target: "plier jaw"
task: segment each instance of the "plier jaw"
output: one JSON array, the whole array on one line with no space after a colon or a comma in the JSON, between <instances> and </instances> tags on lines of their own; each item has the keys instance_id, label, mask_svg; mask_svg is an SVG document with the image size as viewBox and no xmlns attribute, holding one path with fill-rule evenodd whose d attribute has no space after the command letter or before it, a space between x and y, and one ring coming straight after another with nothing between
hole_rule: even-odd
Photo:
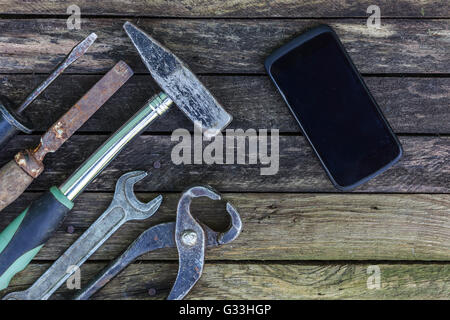
<instances>
[{"instance_id":1,"label":"plier jaw","mask_svg":"<svg viewBox=\"0 0 450 320\"><path fill-rule=\"evenodd\" d=\"M190 212L190 206L193 198L202 197L207 197L213 200L220 200L221 196L208 186L195 186L184 192L178 203L175 239L179 257L179 267L176 280L168 297L168 300L178 300L184 298L200 278L202 274L204 266L204 258L206 247L213 247L228 243L237 238L242 228L242 223L239 214L231 204L227 203L227 211L231 218L231 223L228 229L224 232L217 232L196 220Z\"/></svg>"}]
</instances>

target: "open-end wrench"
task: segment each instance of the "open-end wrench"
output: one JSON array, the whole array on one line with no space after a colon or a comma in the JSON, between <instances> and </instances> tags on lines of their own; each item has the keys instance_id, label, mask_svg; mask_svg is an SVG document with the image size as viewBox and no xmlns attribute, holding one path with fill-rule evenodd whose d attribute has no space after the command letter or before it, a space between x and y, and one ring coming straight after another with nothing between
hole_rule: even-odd
<instances>
[{"instance_id":1,"label":"open-end wrench","mask_svg":"<svg viewBox=\"0 0 450 320\"><path fill-rule=\"evenodd\" d=\"M160 195L146 204L139 201L136 197L133 190L134 184L143 179L147 174L145 171L135 171L124 174L120 177L117 183L113 200L108 208L66 251L31 287L24 291L10 293L3 298L9 300L47 300L76 270L74 266L79 267L121 226L126 222L132 220L142 220L150 217L157 211L162 201L162 196Z\"/></svg>"},{"instance_id":2,"label":"open-end wrench","mask_svg":"<svg viewBox=\"0 0 450 320\"><path fill-rule=\"evenodd\" d=\"M122 270L140 256L146 253L162 248L177 247L179 256L179 267L176 280L167 299L172 300L183 299L201 277L204 266L204 260L206 247L213 247L229 243L238 237L242 228L242 224L240 216L236 209L228 202L225 209L231 218L231 224L225 232L217 232L195 219L190 212L190 206L193 198L202 197L207 197L213 200L220 200L221 196L207 186L194 186L183 193L178 203L176 222L163 223L152 227L140 235L128 248L124 253L117 258L98 275L74 298L78 300L86 300L105 285Z\"/></svg>"}]
</instances>

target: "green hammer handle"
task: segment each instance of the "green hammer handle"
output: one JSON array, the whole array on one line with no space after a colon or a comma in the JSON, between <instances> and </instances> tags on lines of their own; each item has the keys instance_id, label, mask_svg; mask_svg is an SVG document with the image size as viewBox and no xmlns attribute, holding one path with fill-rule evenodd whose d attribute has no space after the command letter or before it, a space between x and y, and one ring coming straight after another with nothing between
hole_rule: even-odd
<instances>
[{"instance_id":1,"label":"green hammer handle","mask_svg":"<svg viewBox=\"0 0 450 320\"><path fill-rule=\"evenodd\" d=\"M64 219L66 215L73 207L73 203L56 187L52 187L49 191L36 200L26 209L7 227L0 234L0 290L6 288L13 276L24 269L58 228Z\"/></svg>"}]
</instances>

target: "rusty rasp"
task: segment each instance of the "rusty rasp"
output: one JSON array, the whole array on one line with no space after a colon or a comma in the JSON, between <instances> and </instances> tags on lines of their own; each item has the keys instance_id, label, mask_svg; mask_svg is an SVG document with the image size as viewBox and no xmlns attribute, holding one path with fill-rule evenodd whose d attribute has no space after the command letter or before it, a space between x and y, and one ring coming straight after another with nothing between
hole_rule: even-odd
<instances>
[{"instance_id":1,"label":"rusty rasp","mask_svg":"<svg viewBox=\"0 0 450 320\"><path fill-rule=\"evenodd\" d=\"M140 29L129 22L125 22L124 28L140 55L145 65L155 80L163 90L194 124L198 125L200 124L204 132L205 136L210 137L215 135L226 127L232 120L232 116L224 110L220 104L216 99L204 86L192 71L177 57L157 41Z\"/></svg>"},{"instance_id":2,"label":"rusty rasp","mask_svg":"<svg viewBox=\"0 0 450 320\"><path fill-rule=\"evenodd\" d=\"M36 148L24 150L16 154L14 161L8 164L0 170L0 211L13 201L27 188L29 184L43 172L44 168L43 160L46 154L54 152L78 130L133 74L133 70L124 62L120 61L104 76L76 103L58 120L57 120L41 138L40 143Z\"/></svg>"},{"instance_id":3,"label":"rusty rasp","mask_svg":"<svg viewBox=\"0 0 450 320\"><path fill-rule=\"evenodd\" d=\"M32 132L32 125L28 117L21 113L69 66L84 55L97 38L97 34L93 33L86 38L73 48L69 54L65 58L53 71L48 78L32 91L17 109L15 109L12 102L4 96L0 96L0 150L8 143L8 141L20 131L28 134Z\"/></svg>"}]
</instances>

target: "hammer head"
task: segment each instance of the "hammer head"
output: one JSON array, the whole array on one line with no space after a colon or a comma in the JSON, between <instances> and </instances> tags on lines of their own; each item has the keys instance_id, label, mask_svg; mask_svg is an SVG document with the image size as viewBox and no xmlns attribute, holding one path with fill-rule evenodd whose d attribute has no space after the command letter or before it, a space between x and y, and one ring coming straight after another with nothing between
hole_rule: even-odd
<instances>
[{"instance_id":1,"label":"hammer head","mask_svg":"<svg viewBox=\"0 0 450 320\"><path fill-rule=\"evenodd\" d=\"M222 130L231 122L232 118L223 108L213 96L203 85L195 75L183 62L167 49L158 42L141 30L129 22L125 22L124 28L140 55L144 63L155 80L165 92L186 115L195 124L200 124L204 132L205 136L213 136Z\"/></svg>"}]
</instances>

